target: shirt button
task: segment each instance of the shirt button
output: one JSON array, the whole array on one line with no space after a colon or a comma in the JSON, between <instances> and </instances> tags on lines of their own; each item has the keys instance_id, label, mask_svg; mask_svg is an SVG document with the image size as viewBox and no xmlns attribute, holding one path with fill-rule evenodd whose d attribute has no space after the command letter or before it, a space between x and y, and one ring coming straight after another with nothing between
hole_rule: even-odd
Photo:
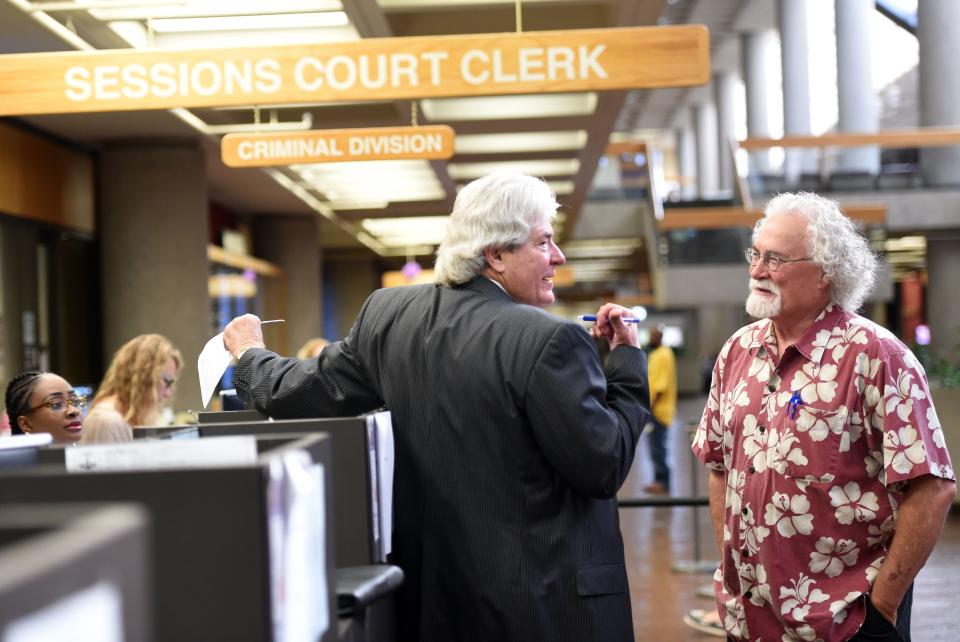
<instances>
[{"instance_id":1,"label":"shirt button","mask_svg":"<svg viewBox=\"0 0 960 642\"><path fill-rule=\"evenodd\" d=\"M744 593L744 597L749 600L752 598L752 591L749 590Z\"/></svg>"},{"instance_id":2,"label":"shirt button","mask_svg":"<svg viewBox=\"0 0 960 642\"><path fill-rule=\"evenodd\" d=\"M759 426L759 431L760 433L764 433L765 431L765 427L763 426Z\"/></svg>"},{"instance_id":3,"label":"shirt button","mask_svg":"<svg viewBox=\"0 0 960 642\"><path fill-rule=\"evenodd\" d=\"M748 510L745 506L743 509L742 507L742 513L743 515L747 515L748 514Z\"/></svg>"},{"instance_id":4,"label":"shirt button","mask_svg":"<svg viewBox=\"0 0 960 642\"><path fill-rule=\"evenodd\" d=\"M748 470L748 471L750 474L754 474L756 471L754 466L750 466Z\"/></svg>"},{"instance_id":5,"label":"shirt button","mask_svg":"<svg viewBox=\"0 0 960 642\"><path fill-rule=\"evenodd\" d=\"M769 384L767 387L768 391L772 393L776 391L776 386L772 385L774 384Z\"/></svg>"},{"instance_id":6,"label":"shirt button","mask_svg":"<svg viewBox=\"0 0 960 642\"><path fill-rule=\"evenodd\" d=\"M742 552L742 557L747 558L745 557L749 557L749 552L747 549L743 549Z\"/></svg>"}]
</instances>

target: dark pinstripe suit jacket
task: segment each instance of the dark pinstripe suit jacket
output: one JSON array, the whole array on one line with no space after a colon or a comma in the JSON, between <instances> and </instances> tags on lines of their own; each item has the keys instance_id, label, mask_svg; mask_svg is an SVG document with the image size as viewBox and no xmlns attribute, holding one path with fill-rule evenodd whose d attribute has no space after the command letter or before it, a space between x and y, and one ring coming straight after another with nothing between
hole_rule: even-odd
<instances>
[{"instance_id":1,"label":"dark pinstripe suit jacket","mask_svg":"<svg viewBox=\"0 0 960 642\"><path fill-rule=\"evenodd\" d=\"M404 642L605 641L633 640L631 613L615 494L629 471L641 430L649 415L645 356L641 350L626 345L612 351L603 370L593 341L580 325L559 319L537 308L513 302L500 287L482 276L458 287L418 286L377 291L367 299L347 339L327 346L319 358L303 362L281 358L267 350L248 350L236 368L236 385L275 418L358 414L384 404L391 410L396 444L394 561L407 575L398 605L399 639Z\"/></svg>"}]
</instances>

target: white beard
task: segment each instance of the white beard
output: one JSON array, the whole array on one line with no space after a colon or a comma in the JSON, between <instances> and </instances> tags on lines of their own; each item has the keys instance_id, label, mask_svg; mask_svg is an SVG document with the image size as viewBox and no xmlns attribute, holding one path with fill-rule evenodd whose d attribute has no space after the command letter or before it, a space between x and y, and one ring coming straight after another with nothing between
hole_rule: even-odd
<instances>
[{"instance_id":1,"label":"white beard","mask_svg":"<svg viewBox=\"0 0 960 642\"><path fill-rule=\"evenodd\" d=\"M754 318L770 318L775 317L780 314L782 306L782 301L779 288L770 279L762 280L757 280L751 279L749 283L750 293L747 298L745 308L747 313ZM774 294L772 299L766 296L758 294L753 289L759 287L768 290Z\"/></svg>"}]
</instances>

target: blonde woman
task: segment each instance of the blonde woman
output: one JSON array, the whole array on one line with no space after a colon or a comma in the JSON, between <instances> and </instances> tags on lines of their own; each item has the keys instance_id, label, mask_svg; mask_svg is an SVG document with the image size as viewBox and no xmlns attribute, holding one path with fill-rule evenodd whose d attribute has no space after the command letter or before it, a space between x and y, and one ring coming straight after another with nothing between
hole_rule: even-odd
<instances>
[{"instance_id":1,"label":"blonde woman","mask_svg":"<svg viewBox=\"0 0 960 642\"><path fill-rule=\"evenodd\" d=\"M162 408L175 395L175 385L182 366L181 354L168 339L158 334L144 334L131 339L116 352L94 399L84 424L83 443L123 442L132 440L132 426L143 425L157 425L162 423Z\"/></svg>"}]
</instances>

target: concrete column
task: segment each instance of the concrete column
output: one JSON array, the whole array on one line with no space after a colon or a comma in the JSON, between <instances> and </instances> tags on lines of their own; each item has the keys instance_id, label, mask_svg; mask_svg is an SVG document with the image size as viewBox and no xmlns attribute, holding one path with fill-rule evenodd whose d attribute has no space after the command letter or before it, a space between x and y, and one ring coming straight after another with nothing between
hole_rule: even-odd
<instances>
[{"instance_id":1,"label":"concrete column","mask_svg":"<svg viewBox=\"0 0 960 642\"><path fill-rule=\"evenodd\" d=\"M777 13L780 37L783 92L784 136L811 134L810 95L808 53L807 0L778 0ZM813 173L816 168L815 152L807 149L787 148L785 152L784 170L786 187L795 188L802 173Z\"/></svg>"},{"instance_id":2,"label":"concrete column","mask_svg":"<svg viewBox=\"0 0 960 642\"><path fill-rule=\"evenodd\" d=\"M871 36L870 27L875 6L874 0L843 0L835 2L836 24L839 122L838 130L843 133L878 131L878 99L873 88L871 58ZM837 169L841 171L855 171L875 174L879 172L880 160L879 149L875 146L843 149L839 156Z\"/></svg>"},{"instance_id":3,"label":"concrete column","mask_svg":"<svg viewBox=\"0 0 960 642\"><path fill-rule=\"evenodd\" d=\"M283 270L286 283L286 321L285 325L288 341L288 350L292 355L310 338L322 336L322 315L321 254L319 246L319 223L316 217L297 217L261 216L256 219L254 236L255 240L254 255L277 265Z\"/></svg>"},{"instance_id":4,"label":"concrete column","mask_svg":"<svg viewBox=\"0 0 960 642\"><path fill-rule=\"evenodd\" d=\"M697 179L698 197L707 198L715 196L718 188L718 163L716 110L712 102L705 102L691 106L696 139Z\"/></svg>"},{"instance_id":5,"label":"concrete column","mask_svg":"<svg viewBox=\"0 0 960 642\"><path fill-rule=\"evenodd\" d=\"M685 123L676 129L676 146L678 158L678 171L682 182L681 187L681 199L690 200L696 197L697 171L695 136L689 123Z\"/></svg>"},{"instance_id":6,"label":"concrete column","mask_svg":"<svg viewBox=\"0 0 960 642\"><path fill-rule=\"evenodd\" d=\"M960 3L946 0L925 0L918 5L919 79L920 126L960 126L960 80L955 65L960 56ZM921 171L926 184L931 186L956 185L960 182L960 146L921 148L920 153Z\"/></svg>"},{"instance_id":7,"label":"concrete column","mask_svg":"<svg viewBox=\"0 0 960 642\"><path fill-rule=\"evenodd\" d=\"M960 274L960 238L937 239L927 236L927 259L928 281L926 294L928 322L931 332L931 350L934 355L947 358L953 363L957 361L960 338L960 298L956 293L956 275Z\"/></svg>"},{"instance_id":8,"label":"concrete column","mask_svg":"<svg viewBox=\"0 0 960 642\"><path fill-rule=\"evenodd\" d=\"M132 337L145 333L162 333L180 349L185 361L173 405L176 410L200 409L200 401L196 359L212 332L208 291L209 266L206 253L208 234L208 204L203 153L196 141L163 140L112 143L100 153L98 173L100 207L98 229L101 251L104 356L106 365L115 350Z\"/></svg>"},{"instance_id":9,"label":"concrete column","mask_svg":"<svg viewBox=\"0 0 960 642\"><path fill-rule=\"evenodd\" d=\"M746 90L747 124L748 136L754 138L767 138L771 136L768 99L774 88L770 86L767 65L769 65L769 54L775 35L772 29L747 33L742 36L741 49L743 76ZM765 174L771 172L771 166L768 149L750 153L750 171Z\"/></svg>"},{"instance_id":10,"label":"concrete column","mask_svg":"<svg viewBox=\"0 0 960 642\"><path fill-rule=\"evenodd\" d=\"M720 190L733 194L736 174L731 146L731 141L735 139L736 117L735 111L736 107L735 93L736 87L736 74L729 72L714 74L713 80L714 100L716 105L718 142L718 181Z\"/></svg>"}]
</instances>

